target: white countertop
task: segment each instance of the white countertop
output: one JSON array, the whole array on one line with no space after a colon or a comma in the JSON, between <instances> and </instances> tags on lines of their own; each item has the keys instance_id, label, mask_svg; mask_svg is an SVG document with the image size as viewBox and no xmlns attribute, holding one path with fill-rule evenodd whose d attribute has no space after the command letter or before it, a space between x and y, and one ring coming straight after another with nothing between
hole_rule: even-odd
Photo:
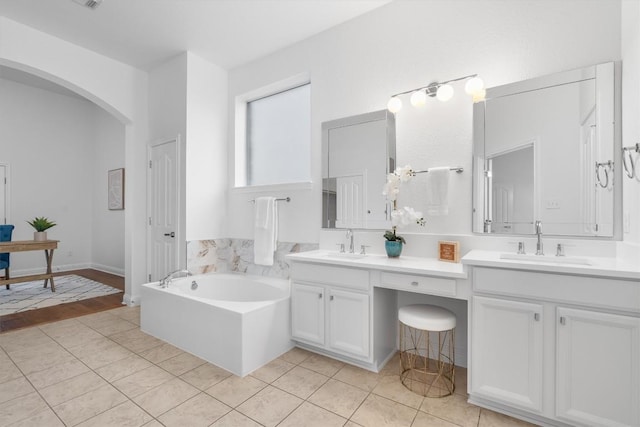
<instances>
[{"instance_id":1,"label":"white countertop","mask_svg":"<svg viewBox=\"0 0 640 427\"><path fill-rule=\"evenodd\" d=\"M640 280L640 262L634 262L630 260L620 260L615 258L597 257L583 257L589 259L590 265L569 264L565 264L561 262L545 262L545 258L550 261L548 256L542 256L533 260L523 260L501 259L501 255L505 252L479 250L472 250L462 258L462 263L466 265L524 270L553 273L593 276L620 279L625 279Z\"/></svg>"},{"instance_id":2,"label":"white countertop","mask_svg":"<svg viewBox=\"0 0 640 427\"><path fill-rule=\"evenodd\" d=\"M464 267L461 263L455 263L445 262L432 258L427 258L407 256L401 256L397 258L390 258L385 255L369 254L360 258L348 258L348 254L342 255L338 253L325 250L317 250L313 251L303 252L292 254L288 254L287 258L293 261L298 261L322 264L335 265L376 270L451 278L458 279L467 279L467 273Z\"/></svg>"}]
</instances>

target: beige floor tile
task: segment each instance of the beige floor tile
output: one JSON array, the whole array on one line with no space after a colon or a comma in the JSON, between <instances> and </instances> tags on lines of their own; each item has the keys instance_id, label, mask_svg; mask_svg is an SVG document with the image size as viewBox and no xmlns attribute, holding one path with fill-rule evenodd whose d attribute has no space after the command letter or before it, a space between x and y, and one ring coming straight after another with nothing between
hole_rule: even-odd
<instances>
[{"instance_id":1,"label":"beige floor tile","mask_svg":"<svg viewBox=\"0 0 640 427\"><path fill-rule=\"evenodd\" d=\"M417 413L417 410L376 395L371 393L362 405L358 409L352 417L351 420L365 427L402 427L411 425Z\"/></svg>"},{"instance_id":2,"label":"beige floor tile","mask_svg":"<svg viewBox=\"0 0 640 427\"><path fill-rule=\"evenodd\" d=\"M380 376L399 375L399 365L400 361L399 352L396 352L394 355L385 365L380 371L379 374Z\"/></svg>"},{"instance_id":3,"label":"beige floor tile","mask_svg":"<svg viewBox=\"0 0 640 427\"><path fill-rule=\"evenodd\" d=\"M361 427L360 425L352 421L347 421L347 423L343 426L346 427Z\"/></svg>"},{"instance_id":4,"label":"beige floor tile","mask_svg":"<svg viewBox=\"0 0 640 427\"><path fill-rule=\"evenodd\" d=\"M53 407L54 411L66 425L75 425L110 409L126 401L127 397L110 385L105 385L97 389L84 394L61 404Z\"/></svg>"},{"instance_id":5,"label":"beige floor tile","mask_svg":"<svg viewBox=\"0 0 640 427\"><path fill-rule=\"evenodd\" d=\"M72 355L62 347L57 344L52 345L48 344L47 345L35 347L33 349L20 351L19 357L15 357L11 353L10 355L14 362L24 375L27 375L50 368L57 365L62 361L73 359Z\"/></svg>"},{"instance_id":6,"label":"beige floor tile","mask_svg":"<svg viewBox=\"0 0 640 427\"><path fill-rule=\"evenodd\" d=\"M163 344L140 353L138 354L144 358L155 364L157 364L166 360L184 353L182 350L168 343L163 343Z\"/></svg>"},{"instance_id":7,"label":"beige floor tile","mask_svg":"<svg viewBox=\"0 0 640 427\"><path fill-rule=\"evenodd\" d=\"M272 386L267 386L262 390L239 406L237 410L247 416L268 427L274 426L278 424L298 407L303 401L296 397L278 389Z\"/></svg>"},{"instance_id":8,"label":"beige floor tile","mask_svg":"<svg viewBox=\"0 0 640 427\"><path fill-rule=\"evenodd\" d=\"M329 379L325 384L312 395L308 400L310 402L348 419L368 396L368 392L351 385L333 379Z\"/></svg>"},{"instance_id":9,"label":"beige floor tile","mask_svg":"<svg viewBox=\"0 0 640 427\"><path fill-rule=\"evenodd\" d=\"M140 325L140 306L136 307L126 307L120 308L113 310L113 314L121 318L137 325Z\"/></svg>"},{"instance_id":10,"label":"beige floor tile","mask_svg":"<svg viewBox=\"0 0 640 427\"><path fill-rule=\"evenodd\" d=\"M111 339L135 353L140 353L163 344L163 341L160 340L137 329L134 329L116 333L110 336Z\"/></svg>"},{"instance_id":11,"label":"beige floor tile","mask_svg":"<svg viewBox=\"0 0 640 427\"><path fill-rule=\"evenodd\" d=\"M0 347L10 354L16 351L27 349L53 341L52 339L41 330L37 328L27 328L19 330L0 334Z\"/></svg>"},{"instance_id":12,"label":"beige floor tile","mask_svg":"<svg viewBox=\"0 0 640 427\"><path fill-rule=\"evenodd\" d=\"M441 398L425 398L420 408L420 410L458 425L465 427L477 426L479 421L480 413L480 408L471 404L467 403L466 398L457 394Z\"/></svg>"},{"instance_id":13,"label":"beige floor tile","mask_svg":"<svg viewBox=\"0 0 640 427\"><path fill-rule=\"evenodd\" d=\"M201 390L205 390L209 388L232 375L231 373L215 365L208 363L206 363L180 376L180 378L192 385Z\"/></svg>"},{"instance_id":14,"label":"beige floor tile","mask_svg":"<svg viewBox=\"0 0 640 427\"><path fill-rule=\"evenodd\" d=\"M113 385L130 398L132 398L144 393L176 377L157 366L151 366L114 382Z\"/></svg>"},{"instance_id":15,"label":"beige floor tile","mask_svg":"<svg viewBox=\"0 0 640 427\"><path fill-rule=\"evenodd\" d=\"M157 364L160 367L177 376L181 375L206 363L206 361L196 356L189 353L184 352L179 355L166 360L162 362Z\"/></svg>"},{"instance_id":16,"label":"beige floor tile","mask_svg":"<svg viewBox=\"0 0 640 427\"><path fill-rule=\"evenodd\" d=\"M347 420L333 413L307 402L303 402L299 407L279 424L277 425L280 427L298 427L302 426L309 427L342 427Z\"/></svg>"},{"instance_id":17,"label":"beige floor tile","mask_svg":"<svg viewBox=\"0 0 640 427\"><path fill-rule=\"evenodd\" d=\"M135 355L133 355L96 369L95 372L107 381L112 383L149 367L153 364L142 357Z\"/></svg>"},{"instance_id":18,"label":"beige floor tile","mask_svg":"<svg viewBox=\"0 0 640 427\"><path fill-rule=\"evenodd\" d=\"M28 394L0 404L0 425L7 426L13 423L30 418L49 408L46 402L35 392L33 392Z\"/></svg>"},{"instance_id":19,"label":"beige floor tile","mask_svg":"<svg viewBox=\"0 0 640 427\"><path fill-rule=\"evenodd\" d=\"M88 367L73 356L70 360L60 362L60 363L45 370L39 371L26 376L36 389L41 389L65 380L90 371Z\"/></svg>"},{"instance_id":20,"label":"beige floor tile","mask_svg":"<svg viewBox=\"0 0 640 427\"><path fill-rule=\"evenodd\" d=\"M102 413L79 424L78 427L139 427L154 419L150 415L132 402L128 400L127 401L112 408Z\"/></svg>"},{"instance_id":21,"label":"beige floor tile","mask_svg":"<svg viewBox=\"0 0 640 427\"><path fill-rule=\"evenodd\" d=\"M424 397L409 390L402 384L398 376L384 376L380 381L373 391L375 394L416 409L419 409L423 401Z\"/></svg>"},{"instance_id":22,"label":"beige floor tile","mask_svg":"<svg viewBox=\"0 0 640 427\"><path fill-rule=\"evenodd\" d=\"M236 407L263 389L267 384L255 378L248 376L241 378L234 375L229 377L204 391L208 394L221 401L231 407Z\"/></svg>"},{"instance_id":23,"label":"beige floor tile","mask_svg":"<svg viewBox=\"0 0 640 427\"><path fill-rule=\"evenodd\" d=\"M22 420L14 424L11 424L11 427L64 427L63 423L55 413L54 411L47 407L46 409L28 418Z\"/></svg>"},{"instance_id":24,"label":"beige floor tile","mask_svg":"<svg viewBox=\"0 0 640 427\"><path fill-rule=\"evenodd\" d=\"M94 339L101 338L100 334L87 326L78 322L74 324L71 323L63 325L55 325L43 331L62 346L66 348L76 347Z\"/></svg>"},{"instance_id":25,"label":"beige floor tile","mask_svg":"<svg viewBox=\"0 0 640 427\"><path fill-rule=\"evenodd\" d=\"M13 362L9 360L0 363L0 384L23 376L22 372L21 372Z\"/></svg>"},{"instance_id":26,"label":"beige floor tile","mask_svg":"<svg viewBox=\"0 0 640 427\"><path fill-rule=\"evenodd\" d=\"M160 422L154 419L148 423L145 424L141 427L164 427Z\"/></svg>"},{"instance_id":27,"label":"beige floor tile","mask_svg":"<svg viewBox=\"0 0 640 427\"><path fill-rule=\"evenodd\" d=\"M109 336L119 332L128 331L128 330L137 329L139 325L120 318L114 317L114 318L101 323L90 327L97 332L105 336Z\"/></svg>"},{"instance_id":28,"label":"beige floor tile","mask_svg":"<svg viewBox=\"0 0 640 427\"><path fill-rule=\"evenodd\" d=\"M321 355L313 354L299 364L300 366L330 377L334 375L344 366L344 363Z\"/></svg>"},{"instance_id":29,"label":"beige floor tile","mask_svg":"<svg viewBox=\"0 0 640 427\"><path fill-rule=\"evenodd\" d=\"M357 387L367 391L372 391L376 386L382 377L378 374L352 365L346 365L335 374L333 378Z\"/></svg>"},{"instance_id":30,"label":"beige floor tile","mask_svg":"<svg viewBox=\"0 0 640 427\"><path fill-rule=\"evenodd\" d=\"M306 399L322 386L329 378L323 375L302 367L296 366L288 372L272 383L272 385L278 388L296 396L302 399Z\"/></svg>"},{"instance_id":31,"label":"beige floor tile","mask_svg":"<svg viewBox=\"0 0 640 427\"><path fill-rule=\"evenodd\" d=\"M411 427L458 427L457 425L418 410L418 413Z\"/></svg>"},{"instance_id":32,"label":"beige floor tile","mask_svg":"<svg viewBox=\"0 0 640 427\"><path fill-rule=\"evenodd\" d=\"M298 347L294 347L294 348L280 356L281 359L290 363L295 364L299 364L301 363L313 354L313 353Z\"/></svg>"},{"instance_id":33,"label":"beige floor tile","mask_svg":"<svg viewBox=\"0 0 640 427\"><path fill-rule=\"evenodd\" d=\"M293 368L295 365L286 361L281 358L277 358L262 367L251 373L252 376L261 380L267 383L271 383Z\"/></svg>"},{"instance_id":34,"label":"beige floor tile","mask_svg":"<svg viewBox=\"0 0 640 427\"><path fill-rule=\"evenodd\" d=\"M157 417L191 398L199 393L199 390L178 378L174 378L134 398L133 401L154 417Z\"/></svg>"},{"instance_id":35,"label":"beige floor tile","mask_svg":"<svg viewBox=\"0 0 640 427\"><path fill-rule=\"evenodd\" d=\"M536 425L520 420L498 413L485 409L481 409L480 413L480 417L478 427L525 427L534 426Z\"/></svg>"},{"instance_id":36,"label":"beige floor tile","mask_svg":"<svg viewBox=\"0 0 640 427\"><path fill-rule=\"evenodd\" d=\"M40 394L47 402L51 406L55 406L101 387L108 383L94 372L90 371L65 380L44 388L40 390Z\"/></svg>"},{"instance_id":37,"label":"beige floor tile","mask_svg":"<svg viewBox=\"0 0 640 427\"><path fill-rule=\"evenodd\" d=\"M233 409L204 393L201 393L167 412L159 417L159 421L164 425L168 427L180 427L184 426L195 427L204 427L209 426Z\"/></svg>"},{"instance_id":38,"label":"beige floor tile","mask_svg":"<svg viewBox=\"0 0 640 427\"><path fill-rule=\"evenodd\" d=\"M260 427L260 424L240 413L234 410L230 412L226 415L214 423L211 427Z\"/></svg>"},{"instance_id":39,"label":"beige floor tile","mask_svg":"<svg viewBox=\"0 0 640 427\"><path fill-rule=\"evenodd\" d=\"M101 338L79 346L70 348L69 351L73 353L75 356L92 369L96 369L126 358L132 355L132 352L120 345L106 338L102 337Z\"/></svg>"},{"instance_id":40,"label":"beige floor tile","mask_svg":"<svg viewBox=\"0 0 640 427\"><path fill-rule=\"evenodd\" d=\"M0 384L0 404L5 402L19 397L34 392L35 390L26 378L22 376L13 380Z\"/></svg>"}]
</instances>

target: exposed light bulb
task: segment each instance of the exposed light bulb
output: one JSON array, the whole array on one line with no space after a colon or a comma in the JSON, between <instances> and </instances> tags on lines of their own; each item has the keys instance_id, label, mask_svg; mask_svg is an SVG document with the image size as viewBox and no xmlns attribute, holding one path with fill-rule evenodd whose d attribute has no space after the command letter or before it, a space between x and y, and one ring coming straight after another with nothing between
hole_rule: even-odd
<instances>
[{"instance_id":1,"label":"exposed light bulb","mask_svg":"<svg viewBox=\"0 0 640 427\"><path fill-rule=\"evenodd\" d=\"M454 91L452 86L448 84L445 84L440 86L437 90L436 95L437 99L443 102L450 100L453 96Z\"/></svg>"},{"instance_id":2,"label":"exposed light bulb","mask_svg":"<svg viewBox=\"0 0 640 427\"><path fill-rule=\"evenodd\" d=\"M486 96L486 89L480 89L472 94L472 99L474 103L480 102L485 100Z\"/></svg>"},{"instance_id":3,"label":"exposed light bulb","mask_svg":"<svg viewBox=\"0 0 640 427\"><path fill-rule=\"evenodd\" d=\"M396 113L402 109L402 101L396 96L394 96L389 99L387 106L388 110L392 113Z\"/></svg>"},{"instance_id":4,"label":"exposed light bulb","mask_svg":"<svg viewBox=\"0 0 640 427\"><path fill-rule=\"evenodd\" d=\"M481 78L477 77L474 77L466 81L465 88L465 92L470 95L473 95L483 89L484 89L484 83Z\"/></svg>"},{"instance_id":5,"label":"exposed light bulb","mask_svg":"<svg viewBox=\"0 0 640 427\"><path fill-rule=\"evenodd\" d=\"M427 96L425 90L420 90L413 92L410 98L410 100L411 104L415 107L421 107L425 105Z\"/></svg>"}]
</instances>

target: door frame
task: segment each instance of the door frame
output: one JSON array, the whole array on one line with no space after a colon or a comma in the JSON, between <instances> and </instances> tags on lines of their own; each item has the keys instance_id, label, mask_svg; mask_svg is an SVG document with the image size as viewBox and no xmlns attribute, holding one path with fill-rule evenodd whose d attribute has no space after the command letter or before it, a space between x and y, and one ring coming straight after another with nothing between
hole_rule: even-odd
<instances>
[{"instance_id":1,"label":"door frame","mask_svg":"<svg viewBox=\"0 0 640 427\"><path fill-rule=\"evenodd\" d=\"M10 189L10 165L7 163L0 163L0 167L4 168L5 172L5 182L0 184L4 186L5 194L4 207L4 218L0 218L0 223L7 224L11 224L11 217L10 202L11 198Z\"/></svg>"},{"instance_id":2,"label":"door frame","mask_svg":"<svg viewBox=\"0 0 640 427\"><path fill-rule=\"evenodd\" d=\"M155 147L172 142L176 142L176 197L178 201L178 205L175 212L177 226L175 232L176 233L175 240L177 247L175 255L176 259L176 265L180 268L185 268L186 260L186 247L183 243L184 229L184 211L181 206L184 206L183 148L180 133L174 137L158 139L149 143L147 149L147 160L146 164L147 174L147 197L146 216L145 220L146 224L146 241L147 249L146 276L147 280L151 281L151 273L154 269L152 252L153 238L151 231L152 228L150 218L152 203L152 170L151 166L152 151ZM155 279L160 281L160 278Z\"/></svg>"}]
</instances>

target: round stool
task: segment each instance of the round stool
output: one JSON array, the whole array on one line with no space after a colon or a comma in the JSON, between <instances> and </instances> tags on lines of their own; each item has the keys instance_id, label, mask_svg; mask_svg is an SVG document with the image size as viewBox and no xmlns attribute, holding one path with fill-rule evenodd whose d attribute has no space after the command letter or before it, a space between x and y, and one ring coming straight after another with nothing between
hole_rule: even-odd
<instances>
[{"instance_id":1,"label":"round stool","mask_svg":"<svg viewBox=\"0 0 640 427\"><path fill-rule=\"evenodd\" d=\"M415 393L428 397L443 397L451 395L455 388L454 332L456 324L456 317L451 311L437 306L420 304L401 307L398 314L399 321L400 351L400 378L403 385Z\"/></svg>"}]
</instances>

